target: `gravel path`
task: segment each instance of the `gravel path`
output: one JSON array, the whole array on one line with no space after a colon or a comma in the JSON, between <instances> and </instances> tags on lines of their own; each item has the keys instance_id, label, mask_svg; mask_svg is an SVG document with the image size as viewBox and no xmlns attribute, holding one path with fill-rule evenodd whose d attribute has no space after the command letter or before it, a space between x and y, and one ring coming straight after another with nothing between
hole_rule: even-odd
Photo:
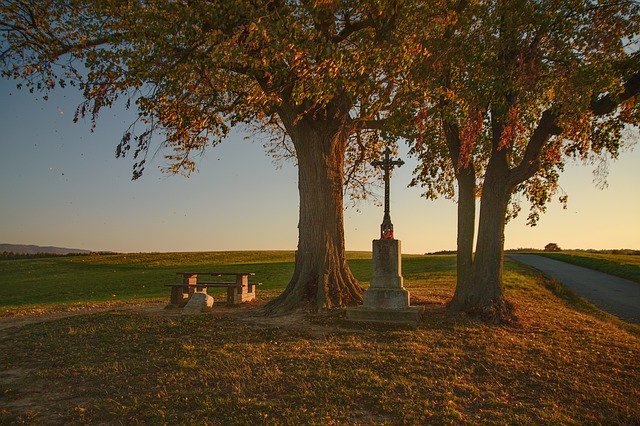
<instances>
[{"instance_id":1,"label":"gravel path","mask_svg":"<svg viewBox=\"0 0 640 426\"><path fill-rule=\"evenodd\" d=\"M584 298L604 310L631 322L640 323L640 283L617 277L597 271L536 255L522 254L511 254L507 256L514 260L536 268L545 274L557 280L567 287L576 294Z\"/></svg>"}]
</instances>

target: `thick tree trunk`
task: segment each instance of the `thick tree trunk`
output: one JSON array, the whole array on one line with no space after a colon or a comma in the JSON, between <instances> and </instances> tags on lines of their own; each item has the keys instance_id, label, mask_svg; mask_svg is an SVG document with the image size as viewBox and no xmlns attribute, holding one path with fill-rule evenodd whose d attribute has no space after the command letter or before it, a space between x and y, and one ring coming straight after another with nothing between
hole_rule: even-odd
<instances>
[{"instance_id":1,"label":"thick tree trunk","mask_svg":"<svg viewBox=\"0 0 640 426\"><path fill-rule=\"evenodd\" d=\"M508 169L505 165L495 162L488 165L482 192L476 249L472 269L467 279L462 284L457 286L455 294L450 306L455 309L478 314L500 321L510 320L512 316L511 307L503 298L502 281L505 221L507 207L512 188L507 177Z\"/></svg>"},{"instance_id":2,"label":"thick tree trunk","mask_svg":"<svg viewBox=\"0 0 640 426\"><path fill-rule=\"evenodd\" d=\"M487 187L483 192L478 229L478 237L472 275L473 285L477 289L466 296L475 308L488 308L497 303L502 304L502 275L504 240L504 233L506 212L509 196L502 182L495 182L495 184Z\"/></svg>"},{"instance_id":3,"label":"thick tree trunk","mask_svg":"<svg viewBox=\"0 0 640 426\"><path fill-rule=\"evenodd\" d=\"M270 315L287 312L301 306L317 309L326 309L357 304L361 302L363 289L351 273L346 259L343 220L343 175L344 157L347 139L346 132L330 120L323 122L302 119L299 123L289 123L288 129L296 150L298 165L298 184L300 200L299 215L299 241L293 277L282 294L267 305L266 310Z\"/></svg>"}]
</instances>

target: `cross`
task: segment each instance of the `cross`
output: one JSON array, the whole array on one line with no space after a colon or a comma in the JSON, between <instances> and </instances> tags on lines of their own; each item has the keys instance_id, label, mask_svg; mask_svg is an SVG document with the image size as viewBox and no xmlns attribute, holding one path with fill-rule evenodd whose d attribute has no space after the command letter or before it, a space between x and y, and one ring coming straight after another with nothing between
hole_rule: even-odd
<instances>
[{"instance_id":1,"label":"cross","mask_svg":"<svg viewBox=\"0 0 640 426\"><path fill-rule=\"evenodd\" d=\"M371 165L375 167L377 166L381 167L384 171L385 198L384 213L383 221L381 225L381 239L394 239L393 232L393 225L390 218L390 211L389 206L390 192L389 188L390 172L394 166L401 167L404 163L404 161L400 159L394 160L390 159L391 151L387 146L384 152L384 160L377 160L372 162Z\"/></svg>"}]
</instances>

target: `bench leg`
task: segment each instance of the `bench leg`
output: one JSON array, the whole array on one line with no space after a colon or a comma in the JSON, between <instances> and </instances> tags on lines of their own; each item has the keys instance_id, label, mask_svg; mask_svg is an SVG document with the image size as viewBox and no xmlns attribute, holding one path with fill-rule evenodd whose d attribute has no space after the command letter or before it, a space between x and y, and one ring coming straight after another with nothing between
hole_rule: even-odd
<instances>
[{"instance_id":1,"label":"bench leg","mask_svg":"<svg viewBox=\"0 0 640 426\"><path fill-rule=\"evenodd\" d=\"M236 282L236 287L230 288L228 290L227 296L228 304L232 305L235 304L239 304L255 300L255 286L248 283L248 276L238 276Z\"/></svg>"},{"instance_id":2,"label":"bench leg","mask_svg":"<svg viewBox=\"0 0 640 426\"><path fill-rule=\"evenodd\" d=\"M176 287L172 287L170 300L170 304L177 307L182 305L184 302L184 294L183 289L184 288L175 286Z\"/></svg>"},{"instance_id":3,"label":"bench leg","mask_svg":"<svg viewBox=\"0 0 640 426\"><path fill-rule=\"evenodd\" d=\"M236 291L236 287L227 287L227 305L231 305L235 304L236 299L235 295Z\"/></svg>"}]
</instances>

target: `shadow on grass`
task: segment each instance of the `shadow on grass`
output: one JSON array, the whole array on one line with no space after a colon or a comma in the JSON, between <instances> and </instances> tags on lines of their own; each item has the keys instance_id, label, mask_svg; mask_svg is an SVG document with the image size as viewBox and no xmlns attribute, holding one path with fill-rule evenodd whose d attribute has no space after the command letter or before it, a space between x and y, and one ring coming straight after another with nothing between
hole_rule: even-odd
<instances>
[{"instance_id":1,"label":"shadow on grass","mask_svg":"<svg viewBox=\"0 0 640 426\"><path fill-rule=\"evenodd\" d=\"M426 311L417 327L408 329L366 324L345 328L341 323L344 311L310 313L303 311L279 317L261 317L254 315L260 304L230 308L220 304L210 313L190 317L164 310L116 311L75 316L0 332L0 342L5 350L0 355L0 423L169 423L270 424L336 423L340 424L565 423L632 423L640 418L640 412L630 404L634 392L620 392L624 378L613 372L630 365L628 352L637 348L637 339L618 335L606 364L596 363L586 371L583 362L593 363L606 340L589 345L566 336L585 334L585 329L547 332L541 323L528 329L488 325L471 318L447 311L444 304L431 302L426 294L419 301ZM637 378L637 362L631 361L630 380ZM580 385L572 380L580 375L586 376Z\"/></svg>"}]
</instances>

